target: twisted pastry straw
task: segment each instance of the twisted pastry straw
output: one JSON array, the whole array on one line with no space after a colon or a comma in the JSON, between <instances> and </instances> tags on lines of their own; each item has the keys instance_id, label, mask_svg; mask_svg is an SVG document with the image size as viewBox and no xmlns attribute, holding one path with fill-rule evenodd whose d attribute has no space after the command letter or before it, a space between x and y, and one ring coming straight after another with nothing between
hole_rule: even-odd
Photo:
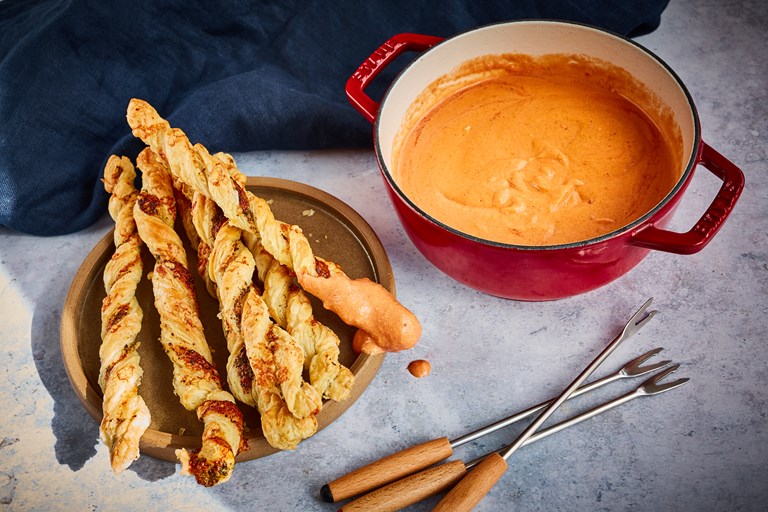
<instances>
[{"instance_id":1,"label":"twisted pastry straw","mask_svg":"<svg viewBox=\"0 0 768 512\"><path fill-rule=\"evenodd\" d=\"M225 223L218 231L211 255L210 266L216 274L222 309L229 331L235 335L239 333L243 315L242 311L245 296L252 288L252 278L254 267L253 258L250 252L241 242L241 231ZM304 358L301 348L286 332L272 322L267 311L265 319L269 322L263 336L270 336L274 342L271 350L274 360L274 373L288 408L299 419L316 414L322 405L319 393L308 383L304 382L302 377ZM244 344L255 373L258 366L253 364L252 347L259 339L245 337Z\"/></svg>"},{"instance_id":2,"label":"twisted pastry straw","mask_svg":"<svg viewBox=\"0 0 768 512\"><path fill-rule=\"evenodd\" d=\"M259 409L261 416L262 430L268 442L278 449L294 449L300 441L314 434L317 428L315 416L322 406L321 397L313 387L302 381L303 354L293 339L272 326L258 335L245 339L241 330L242 313L245 296L253 287L254 262L251 254L241 242L241 231L227 224L227 220L214 202L195 192L192 197L189 221L184 224L190 226L199 242L200 265L198 269L210 284L209 289L219 300L222 323L230 354L227 365L228 383L234 395L240 400ZM218 154L214 157L226 161L229 155ZM278 341L267 344L265 337ZM259 353L257 346L265 348Z\"/></svg>"},{"instance_id":3,"label":"twisted pastry straw","mask_svg":"<svg viewBox=\"0 0 768 512\"><path fill-rule=\"evenodd\" d=\"M290 335L302 348L305 367L309 372L311 385L324 397L337 401L347 398L354 382L354 377L350 370L339 363L339 338L331 329L317 321L314 317L311 303L302 289L294 284L293 275L289 268L281 264L263 248L260 237L252 233L243 232L243 239L253 256L259 278L264 285L263 298L275 323L287 331ZM231 155L224 153L218 153L212 157L222 163L227 172L241 187L245 187L247 179L237 168ZM218 216L220 222L226 222L226 218L214 202L201 195L204 206L202 218ZM201 144L193 146L207 169L212 169L215 165ZM211 233L202 225L201 233Z\"/></svg>"},{"instance_id":4,"label":"twisted pastry straw","mask_svg":"<svg viewBox=\"0 0 768 512\"><path fill-rule=\"evenodd\" d=\"M213 239L210 229L221 225L221 219L213 220L216 212L207 206L215 207L214 203L194 206L191 198L194 194L185 186L179 187L180 183L174 182L174 190L183 226L192 246L197 248L198 262L197 271L206 284L207 290L212 297L218 300L219 296L216 283L208 271L211 251L211 246L203 240L197 231L200 225L200 233L207 239ZM256 407L256 400L253 388L254 375L247 358L242 339L236 333L234 329L229 328L228 317L222 313L222 324L229 354L227 362L227 379L230 390L237 399L250 406Z\"/></svg>"},{"instance_id":5,"label":"twisted pastry straw","mask_svg":"<svg viewBox=\"0 0 768 512\"><path fill-rule=\"evenodd\" d=\"M284 377L280 371L275 372L277 358L296 357L296 352L281 354L281 350L275 347L290 346L285 338L290 336L271 322L266 304L252 286L247 292L243 305L241 331L247 347L248 357L255 376L258 407L265 436L271 445L283 449L294 449L301 440L314 434L317 428L317 421L314 413L300 419L293 415L278 391L278 384ZM301 349L293 344L299 354Z\"/></svg>"},{"instance_id":6,"label":"twisted pastry straw","mask_svg":"<svg viewBox=\"0 0 768 512\"><path fill-rule=\"evenodd\" d=\"M209 271L213 272L219 291L222 313L229 332L236 336L239 332L242 318L242 305L246 294L252 287L252 278L255 266L253 256L242 243L240 230L228 224L224 224L217 231L210 258ZM322 405L321 398L316 389L304 381L302 376L304 361L303 352L291 336L270 321L270 332L279 343L274 344L274 356L275 370L282 394L290 411L299 419L316 414ZM245 346L250 359L252 340L245 339ZM256 368L251 364L252 369Z\"/></svg>"},{"instance_id":7,"label":"twisted pastry straw","mask_svg":"<svg viewBox=\"0 0 768 512\"><path fill-rule=\"evenodd\" d=\"M253 386L254 375L249 363L242 338L239 334L239 320L237 311L241 311L243 305L235 301L231 302L229 310L226 310L220 298L222 292L228 297L233 296L235 289L231 284L226 284L224 290L220 292L214 273L209 271L212 247L206 240L213 240L213 230L222 224L220 220L214 220L215 212L205 204L197 204L183 194L179 194L189 203L182 214L186 219L182 220L191 243L197 244L198 256L198 272L206 283L209 294L220 301L220 316L229 354L227 361L227 381L231 392L237 399L250 406L256 407L256 398ZM233 259L228 269L227 283L235 283L237 275L252 275L253 269L249 269L247 264L238 263L241 259Z\"/></svg>"},{"instance_id":8,"label":"twisted pastry straw","mask_svg":"<svg viewBox=\"0 0 768 512\"><path fill-rule=\"evenodd\" d=\"M173 227L176 213L172 184L167 170L150 150L146 148L136 160L143 173L143 187L134 208L134 216L140 236L156 259L152 280L156 308L160 316L162 345L173 364L173 385L182 405L188 410L196 410L198 418L204 423L201 450L191 453L184 449L177 450L176 454L182 465L182 474L193 474L200 485L211 486L225 482L229 479L234 468L235 456L245 445L242 435L243 418L231 395L221 388L219 375L212 362L211 354L203 332L192 276L188 270L185 250Z\"/></svg>"},{"instance_id":9,"label":"twisted pastry straw","mask_svg":"<svg viewBox=\"0 0 768 512\"><path fill-rule=\"evenodd\" d=\"M98 381L103 393L103 418L100 425L100 439L109 448L111 465L114 473L119 474L139 457L139 440L150 424L150 413L138 390L142 375L136 337L141 328L143 313L135 296L137 285L141 278L143 269L140 251L141 241L137 233L132 211L138 194L134 186L135 170L129 159L112 155L104 168L104 186L109 195L109 213L116 223L114 233L115 252L105 267L103 278L106 294L101 307L102 341L99 352L101 364Z\"/></svg>"},{"instance_id":10,"label":"twisted pastry straw","mask_svg":"<svg viewBox=\"0 0 768 512\"><path fill-rule=\"evenodd\" d=\"M258 236L251 233L244 233L245 243L254 255L258 276L264 285L264 299L275 322L286 330L302 346L311 384L325 397L337 401L347 398L354 382L354 377L350 370L339 362L339 338L332 330L315 319L310 301L302 289L294 285L291 271L272 257L263 247Z\"/></svg>"},{"instance_id":11,"label":"twisted pastry straw","mask_svg":"<svg viewBox=\"0 0 768 512\"><path fill-rule=\"evenodd\" d=\"M264 248L283 265L293 269L300 284L305 290L321 299L326 307L335 312L348 324L356 326L367 334L369 343L365 346L367 351L381 350L396 351L410 348L417 342L421 332L421 327L416 317L381 286L366 279L351 280L338 266L315 257L300 228L276 221L266 201L253 195L227 173L221 161L207 169L202 159L203 153L195 152L183 131L173 128L146 102L132 98L127 109L127 120L134 134L167 160L174 177L196 191L215 201L233 225L243 230L259 235Z\"/></svg>"}]
</instances>

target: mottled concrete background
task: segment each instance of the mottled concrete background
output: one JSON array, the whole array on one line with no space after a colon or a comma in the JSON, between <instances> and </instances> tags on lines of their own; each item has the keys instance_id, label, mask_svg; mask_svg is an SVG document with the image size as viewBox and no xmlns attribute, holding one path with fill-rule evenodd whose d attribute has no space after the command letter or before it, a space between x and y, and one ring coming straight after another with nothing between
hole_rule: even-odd
<instances>
[{"instance_id":1,"label":"mottled concrete background","mask_svg":"<svg viewBox=\"0 0 768 512\"><path fill-rule=\"evenodd\" d=\"M368 151L236 155L246 174L278 176L305 182L334 194L361 213L380 236L394 267L399 298L423 320L424 336L415 350L388 356L369 389L341 418L295 451L241 464L228 484L214 489L199 488L191 478L178 475L178 465L143 457L117 479L110 472L106 449L98 442L97 424L87 415L70 387L61 359L59 325L62 305L75 272L90 249L113 225L108 217L84 232L59 238L35 238L0 229L0 338L4 363L0 367L0 510L335 510L318 499L321 484L385 454L437 436L453 437L556 394L591 360L637 307L652 295L659 315L599 370L601 375L644 350L663 345L666 356L684 364L679 374L692 378L689 384L668 394L636 401L516 453L508 472L476 510L553 510L712 511L763 510L768 500L768 351L766 347L768 283L768 54L765 50L768 3L760 1L672 0L657 31L638 40L670 64L688 87L700 112L704 140L744 169L748 186L729 221L705 251L689 257L654 252L629 274L601 290L554 303L520 303L487 297L455 283L430 266L406 239L391 210L372 155ZM675 216L675 228L688 230L712 199L719 182L701 168ZM501 435L456 450L465 461L511 440L524 426L517 424ZM625 382L562 407L555 420L632 388L633 383ZM408 361L426 357L433 365L432 376L418 381L406 372ZM428 510L433 500L412 510Z\"/></svg>"}]
</instances>

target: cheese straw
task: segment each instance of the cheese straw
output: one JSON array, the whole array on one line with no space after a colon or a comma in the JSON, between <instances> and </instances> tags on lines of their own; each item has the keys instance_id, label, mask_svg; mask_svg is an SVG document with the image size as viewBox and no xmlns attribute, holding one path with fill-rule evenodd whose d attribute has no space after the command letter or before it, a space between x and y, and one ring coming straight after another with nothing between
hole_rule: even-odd
<instances>
[{"instance_id":1,"label":"cheese straw","mask_svg":"<svg viewBox=\"0 0 768 512\"><path fill-rule=\"evenodd\" d=\"M143 313L135 296L136 288L141 278L143 269L140 251L141 243L133 216L133 209L138 194L134 186L135 170L129 159L112 155L104 170L104 184L106 191L110 194L109 211L116 224L114 234L115 252L105 267L103 280L107 294L103 301L101 311L101 335L99 384L103 393L103 416L100 426L100 438L109 450L112 469L115 474L120 473L139 457L139 440L150 424L150 413L138 390L142 375L138 351L139 343L136 338L141 328Z\"/></svg>"},{"instance_id":2,"label":"cheese straw","mask_svg":"<svg viewBox=\"0 0 768 512\"><path fill-rule=\"evenodd\" d=\"M350 279L338 266L314 256L308 243L300 228L276 220L267 202L248 191L230 175L222 162L214 162L210 169L203 162L210 155L195 151L183 131L172 127L145 101L132 98L127 109L127 120L134 134L167 160L174 178L216 202L232 225L259 236L263 247L278 261L295 272L298 282L303 288L323 301L325 307L337 313L347 324L355 326L366 332L371 341L366 347L389 351L397 351L411 348L417 342L421 332L421 327L416 317L381 286L367 279Z\"/></svg>"},{"instance_id":3,"label":"cheese straw","mask_svg":"<svg viewBox=\"0 0 768 512\"><path fill-rule=\"evenodd\" d=\"M226 482L232 474L237 453L245 447L242 436L243 417L231 394L222 389L219 375L213 364L210 350L204 335L192 276L187 267L186 253L179 237L173 228L176 214L171 177L163 163L151 150L146 149L138 156L138 164L142 172L142 190L134 208L134 216L140 236L156 259L152 278L155 306L160 316L161 342L166 353L173 363L173 385L182 405L188 410L194 410L204 425L201 449L195 452L179 449L176 454L182 464L182 474L193 474L200 485L211 486Z\"/></svg>"}]
</instances>

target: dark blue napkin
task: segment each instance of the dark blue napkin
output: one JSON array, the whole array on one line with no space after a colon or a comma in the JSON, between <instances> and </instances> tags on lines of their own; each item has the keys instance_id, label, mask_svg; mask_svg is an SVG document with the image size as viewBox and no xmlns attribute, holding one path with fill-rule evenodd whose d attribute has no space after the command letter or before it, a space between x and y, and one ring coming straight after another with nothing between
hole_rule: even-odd
<instances>
[{"instance_id":1,"label":"dark blue napkin","mask_svg":"<svg viewBox=\"0 0 768 512\"><path fill-rule=\"evenodd\" d=\"M130 97L144 98L174 125L211 150L235 152L271 149L309 149L368 146L372 140L371 125L347 104L344 83L362 61L385 40L401 31L446 36L489 23L526 18L563 19L587 23L632 37L655 30L668 0L487 0L448 0L427 3L414 0L348 1L259 1L235 0L204 2L173 0L104 1L100 0L1 0L0 5L0 225L36 235L57 235L84 229L105 212L107 197L100 180L105 161L112 152L134 157L142 146L132 138L124 116ZM395 66L376 79L377 86L392 80Z\"/></svg>"}]
</instances>

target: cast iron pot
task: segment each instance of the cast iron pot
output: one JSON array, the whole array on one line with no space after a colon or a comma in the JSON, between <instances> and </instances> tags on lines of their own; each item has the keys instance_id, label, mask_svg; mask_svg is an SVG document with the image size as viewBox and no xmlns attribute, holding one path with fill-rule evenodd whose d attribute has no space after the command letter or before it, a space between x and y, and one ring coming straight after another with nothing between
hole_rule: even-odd
<instances>
[{"instance_id":1,"label":"cast iron pot","mask_svg":"<svg viewBox=\"0 0 768 512\"><path fill-rule=\"evenodd\" d=\"M633 41L600 29L575 23L536 20L510 22L478 28L448 39L414 34L399 34L386 41L359 67L346 84L347 96L354 107L374 125L374 143L376 155L391 200L406 232L419 251L441 271L472 288L500 297L533 301L558 299L590 291L616 279L635 267L652 249L687 255L700 251L718 231L732 210L744 186L744 176L740 169L702 141L698 114L688 91L676 74L657 56ZM581 242L550 246L519 246L488 241L460 232L425 213L402 192L391 173L393 141L408 107L429 84L469 59L485 54L520 53L534 56L555 53L583 54L604 60L624 68L656 94L672 111L682 133L684 155L680 179L657 206L635 221L605 235ZM716 197L695 225L685 234L665 230L699 163L723 181ZM405 51L423 52L392 82L379 104L366 94L365 89L378 73Z\"/></svg>"}]
</instances>

